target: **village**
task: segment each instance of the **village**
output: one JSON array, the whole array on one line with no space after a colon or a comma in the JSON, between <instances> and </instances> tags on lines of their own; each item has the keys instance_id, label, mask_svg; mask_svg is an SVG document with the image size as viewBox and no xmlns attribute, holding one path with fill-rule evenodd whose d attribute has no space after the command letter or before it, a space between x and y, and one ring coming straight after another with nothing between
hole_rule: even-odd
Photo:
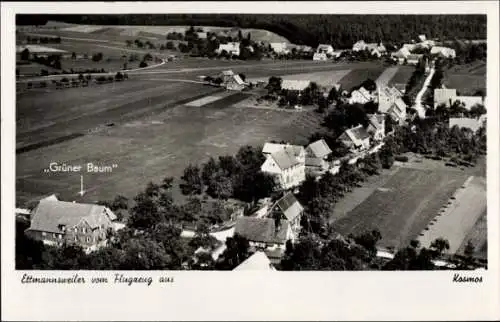
<instances>
[{"instance_id":1,"label":"village","mask_svg":"<svg viewBox=\"0 0 500 322\"><path fill-rule=\"evenodd\" d=\"M486 261L472 256L482 245L473 245L469 236L486 210L484 178L474 172L478 163L484 162L487 98L484 93L466 93L446 86L442 80L443 69L457 59L457 53L444 42L422 34L400 46L385 46L383 41L370 43L360 39L353 43L351 49L336 49L330 44L320 44L316 47L279 42L259 43L239 35L240 41L225 41L208 54L229 60L265 53L273 60L309 60L322 64L340 64L367 61L386 64L384 72L377 78L359 78L350 86L343 86L340 81L346 74L339 74L337 82L323 75L283 73L276 67L274 74L253 75L249 66L211 66L199 71L189 81L214 92L187 99L180 106L202 110L236 97L235 103L227 103L228 108L263 113L316 114L322 121L323 132L311 133L308 144L298 144L293 140L262 140L253 146L242 144L235 155L210 155L210 160L198 159L186 165L179 186L185 202L181 205L171 197L171 191L177 189L167 176L161 184L150 184L134 198L134 206L122 196L118 185L113 201L93 203L58 198L56 191L46 191L44 197L16 210L17 217L27 225L22 234L53 249L76 247L85 256L109 256L110 266L114 259L125 257L123 269L133 269L134 255L142 259L145 270L158 268L242 270L300 270L300 247L311 247L307 251L332 251L342 263L327 264L340 269L399 268L400 250L410 248L415 251L415 265L423 269L473 269L486 266ZM390 219L360 219L360 223L349 223L358 210L380 194L397 193L371 205L371 211L400 223L406 204L390 201L413 194L426 198L426 204L405 211L413 214L407 225L388 227ZM54 59L54 51L44 53L40 45L20 45L17 54L27 61L36 50L36 59ZM412 84L390 82L399 66L411 67ZM215 40L222 37L193 27L182 37ZM424 188L394 192L405 176L415 178ZM140 69L155 66L144 64L137 70L122 68L119 73L130 79L143 77ZM348 210L338 212L336 205L363 194ZM474 194L480 201L471 209L460 200ZM169 263L154 251L165 254L171 249L176 265ZM115 122L108 121L107 125L95 133L116 130ZM164 54L157 64L175 64L177 58L167 59ZM75 70L55 77L71 77L86 74ZM30 91L38 81L19 81ZM434 191L433 183L423 176L434 176L440 191ZM129 245L132 253L121 254L123 245ZM375 180L369 193L363 192L370 180ZM332 243L339 243L337 252L328 249ZM355 258L363 264L353 264L349 258ZM173 77L168 74L158 74L157 78ZM141 241L130 246L128 239ZM320 72L333 75L339 70ZM448 212L457 218L450 222ZM361 246L364 255L355 252ZM153 69L144 75L154 75Z\"/></svg>"}]
</instances>

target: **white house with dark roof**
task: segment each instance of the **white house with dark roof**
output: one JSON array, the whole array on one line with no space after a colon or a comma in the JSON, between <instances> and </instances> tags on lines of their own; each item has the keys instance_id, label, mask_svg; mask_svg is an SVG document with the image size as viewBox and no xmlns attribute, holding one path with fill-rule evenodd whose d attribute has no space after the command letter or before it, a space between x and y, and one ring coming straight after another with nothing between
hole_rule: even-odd
<instances>
[{"instance_id":1,"label":"white house with dark roof","mask_svg":"<svg viewBox=\"0 0 500 322\"><path fill-rule=\"evenodd\" d=\"M370 148L370 140L371 136L367 131L361 124L357 126L346 130L339 136L338 140L339 140L354 153L357 152L364 151Z\"/></svg>"},{"instance_id":2,"label":"white house with dark roof","mask_svg":"<svg viewBox=\"0 0 500 322\"><path fill-rule=\"evenodd\" d=\"M454 49L446 47L439 46L435 46L431 48L430 54L433 55L437 55L441 57L448 58L455 58L456 56L456 52Z\"/></svg>"},{"instance_id":3,"label":"white house with dark roof","mask_svg":"<svg viewBox=\"0 0 500 322\"><path fill-rule=\"evenodd\" d=\"M217 54L221 54L224 51L228 53L233 55L238 56L240 55L240 43L238 42L231 42L224 44L220 44L216 51Z\"/></svg>"},{"instance_id":4,"label":"white house with dark roof","mask_svg":"<svg viewBox=\"0 0 500 322\"><path fill-rule=\"evenodd\" d=\"M300 92L303 92L311 83L311 81L307 80L297 80L286 79L282 80L281 88L284 90Z\"/></svg>"},{"instance_id":5,"label":"white house with dark roof","mask_svg":"<svg viewBox=\"0 0 500 322\"><path fill-rule=\"evenodd\" d=\"M447 107L451 106L455 100L457 96L457 92L456 89L441 88L437 88L435 89L434 90L434 108L435 108L440 105L443 104Z\"/></svg>"},{"instance_id":6,"label":"white house with dark roof","mask_svg":"<svg viewBox=\"0 0 500 322\"><path fill-rule=\"evenodd\" d=\"M221 85L227 89L230 90L240 91L244 89L247 85L247 83L243 81L239 75L240 74L236 74L231 70L226 70L221 73L220 76L223 80Z\"/></svg>"},{"instance_id":7,"label":"white house with dark roof","mask_svg":"<svg viewBox=\"0 0 500 322\"><path fill-rule=\"evenodd\" d=\"M237 219L235 226L234 233L247 239L251 247L263 250L277 250L281 252L284 252L287 240L295 241L296 237L288 221L286 220L277 220L273 218L264 218L248 217L244 216Z\"/></svg>"},{"instance_id":8,"label":"white house with dark roof","mask_svg":"<svg viewBox=\"0 0 500 322\"><path fill-rule=\"evenodd\" d=\"M332 152L326 142L322 139L314 142L310 144L306 147L306 158L305 162L306 168L306 172L313 175L318 175L323 173L328 170L330 166L328 160L329 156Z\"/></svg>"},{"instance_id":9,"label":"white house with dark roof","mask_svg":"<svg viewBox=\"0 0 500 322\"><path fill-rule=\"evenodd\" d=\"M324 61L328 60L328 56L324 53L320 53L316 52L313 55L313 60L316 61Z\"/></svg>"},{"instance_id":10,"label":"white house with dark roof","mask_svg":"<svg viewBox=\"0 0 500 322\"><path fill-rule=\"evenodd\" d=\"M262 172L272 175L275 179L278 186L282 189L286 190L300 185L305 179L305 150L302 146L298 146L286 144L281 144L265 143L263 150L263 154L267 157L261 167Z\"/></svg>"},{"instance_id":11,"label":"white house with dark roof","mask_svg":"<svg viewBox=\"0 0 500 322\"><path fill-rule=\"evenodd\" d=\"M484 101L483 97L479 96L458 96L455 98L455 102L457 101L461 103L464 108L468 110L471 110L472 107L478 105L484 105Z\"/></svg>"},{"instance_id":12,"label":"white house with dark roof","mask_svg":"<svg viewBox=\"0 0 500 322\"><path fill-rule=\"evenodd\" d=\"M332 45L326 44L319 44L316 51L318 53L323 53L327 55L327 56L332 54L334 51L334 49Z\"/></svg>"},{"instance_id":13,"label":"white house with dark roof","mask_svg":"<svg viewBox=\"0 0 500 322\"><path fill-rule=\"evenodd\" d=\"M288 192L276 202L272 206L267 216L269 218L284 220L288 221L293 232L297 235L300 231L301 218L304 210L302 206L292 193Z\"/></svg>"},{"instance_id":14,"label":"white house with dark roof","mask_svg":"<svg viewBox=\"0 0 500 322\"><path fill-rule=\"evenodd\" d=\"M360 88L351 92L351 95L349 99L349 104L354 104L358 103L361 104L365 104L373 100L374 98L370 92L366 89L363 87Z\"/></svg>"},{"instance_id":15,"label":"white house with dark roof","mask_svg":"<svg viewBox=\"0 0 500 322\"><path fill-rule=\"evenodd\" d=\"M381 141L384 139L385 135L385 116L382 114L372 114L368 116L369 123L366 129L367 131L372 137L375 141Z\"/></svg>"},{"instance_id":16,"label":"white house with dark roof","mask_svg":"<svg viewBox=\"0 0 500 322\"><path fill-rule=\"evenodd\" d=\"M273 51L277 54L286 54L290 52L290 51L286 42L273 42L269 44L269 45Z\"/></svg>"},{"instance_id":17,"label":"white house with dark roof","mask_svg":"<svg viewBox=\"0 0 500 322\"><path fill-rule=\"evenodd\" d=\"M406 103L402 100L402 94L399 90L394 87L384 87L378 89L378 109L379 113L387 114L391 116L393 120L401 124L406 118L406 111L407 107Z\"/></svg>"},{"instance_id":18,"label":"white house with dark roof","mask_svg":"<svg viewBox=\"0 0 500 322\"><path fill-rule=\"evenodd\" d=\"M104 206L95 204L87 204L61 201L50 198L46 198L41 200L32 213L30 227L24 232L33 239L39 240L46 244L55 245L61 245L65 243L73 243L83 247L87 251L95 250L106 242L108 230L114 228L113 222L117 219L116 215L108 208Z\"/></svg>"},{"instance_id":19,"label":"white house with dark roof","mask_svg":"<svg viewBox=\"0 0 500 322\"><path fill-rule=\"evenodd\" d=\"M407 58L411 53L409 49L405 47L402 47L402 48L395 52L391 53L391 56L392 58L397 60L399 64L403 64Z\"/></svg>"}]
</instances>

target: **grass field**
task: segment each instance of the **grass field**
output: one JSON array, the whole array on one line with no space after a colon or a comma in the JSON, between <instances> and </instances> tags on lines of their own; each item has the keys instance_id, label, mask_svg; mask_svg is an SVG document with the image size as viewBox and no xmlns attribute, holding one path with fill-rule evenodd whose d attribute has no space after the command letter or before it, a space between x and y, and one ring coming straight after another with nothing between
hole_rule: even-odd
<instances>
[{"instance_id":1,"label":"grass field","mask_svg":"<svg viewBox=\"0 0 500 322\"><path fill-rule=\"evenodd\" d=\"M411 77L411 76L415 69L411 66L399 66L397 71L396 73L389 82L389 86L395 85L398 84L402 84L406 85Z\"/></svg>"},{"instance_id":2,"label":"grass field","mask_svg":"<svg viewBox=\"0 0 500 322\"><path fill-rule=\"evenodd\" d=\"M188 163L200 163L208 157L235 153L239 147L246 144L259 145L269 139L284 140L305 143L311 127L317 125L314 121L315 115L308 116L303 113L285 113L277 111L265 111L253 109L238 109L225 106L208 108L204 107L198 108L178 106L156 115L139 119L92 134L59 144L27 152L17 156L17 178L16 187L18 204L22 204L30 199L54 192L61 193L62 198L71 200L94 201L113 198L117 193L132 197L151 180L158 181L167 176L179 177ZM84 177L86 193L82 199L77 196L80 178L78 174L46 174L41 171L52 161L80 164L91 162L98 164L118 163L118 168L113 173L99 174L86 174Z\"/></svg>"},{"instance_id":3,"label":"grass field","mask_svg":"<svg viewBox=\"0 0 500 322\"><path fill-rule=\"evenodd\" d=\"M423 235L419 237L420 244L424 247L428 248L433 240L441 237L445 238L449 241L450 247L448 251L451 255L457 252L463 242L465 237L474 226L476 222L486 211L486 187L484 179L471 177L471 181L466 186L459 189L440 214L434 222L429 223L428 230L423 231ZM475 238L482 236L479 232ZM482 238L486 238L485 231ZM482 244L477 246L481 248Z\"/></svg>"},{"instance_id":4,"label":"grass field","mask_svg":"<svg viewBox=\"0 0 500 322\"><path fill-rule=\"evenodd\" d=\"M464 255L464 251L468 241L472 241L471 242L475 249L474 250L473 256L479 258L483 259L487 259L487 215L486 210L476 222L474 226L468 233L465 237L457 252L459 254Z\"/></svg>"},{"instance_id":5,"label":"grass field","mask_svg":"<svg viewBox=\"0 0 500 322\"><path fill-rule=\"evenodd\" d=\"M375 81L377 85L379 88L387 86L391 80L399 70L399 67L388 67L383 71Z\"/></svg>"},{"instance_id":6,"label":"grass field","mask_svg":"<svg viewBox=\"0 0 500 322\"><path fill-rule=\"evenodd\" d=\"M375 65L375 64L370 67L362 68L353 70L342 78L339 81L343 88L349 91L354 87L360 85L364 81L368 79L376 80L382 73L386 68L385 66L381 65Z\"/></svg>"},{"instance_id":7,"label":"grass field","mask_svg":"<svg viewBox=\"0 0 500 322\"><path fill-rule=\"evenodd\" d=\"M485 93L486 93L486 64L483 62L473 62L475 63L457 66L445 71L445 76L443 82L447 88L456 88L460 95L474 95L479 89Z\"/></svg>"},{"instance_id":8,"label":"grass field","mask_svg":"<svg viewBox=\"0 0 500 322\"><path fill-rule=\"evenodd\" d=\"M466 175L458 172L435 171L406 168L399 168L385 183L345 216L333 222L335 229L341 234L358 233L377 228L383 236L379 246L400 248L407 245L411 240L416 238L434 216L438 213L440 208L466 179Z\"/></svg>"}]
</instances>

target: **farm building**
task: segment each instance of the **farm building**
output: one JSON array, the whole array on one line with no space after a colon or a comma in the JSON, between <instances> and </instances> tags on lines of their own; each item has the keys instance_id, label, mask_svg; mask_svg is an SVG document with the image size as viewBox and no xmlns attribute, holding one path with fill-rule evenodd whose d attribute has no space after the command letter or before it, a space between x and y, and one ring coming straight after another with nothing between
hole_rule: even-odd
<instances>
[{"instance_id":1,"label":"farm building","mask_svg":"<svg viewBox=\"0 0 500 322\"><path fill-rule=\"evenodd\" d=\"M371 93L363 87L360 88L351 92L351 95L349 99L349 104L354 104L358 103L361 104L365 104L373 100L373 97Z\"/></svg>"},{"instance_id":2,"label":"farm building","mask_svg":"<svg viewBox=\"0 0 500 322\"><path fill-rule=\"evenodd\" d=\"M328 60L328 58L326 54L324 53L316 53L318 52L314 53L313 58L314 61L324 61Z\"/></svg>"},{"instance_id":3,"label":"farm building","mask_svg":"<svg viewBox=\"0 0 500 322\"><path fill-rule=\"evenodd\" d=\"M369 149L370 145L370 135L367 131L361 124L357 126L346 130L338 139L347 147L353 152L357 152L362 151Z\"/></svg>"},{"instance_id":4,"label":"farm building","mask_svg":"<svg viewBox=\"0 0 500 322\"><path fill-rule=\"evenodd\" d=\"M410 52L407 48L403 47L396 52L393 52L391 55L392 58L397 60L399 64L403 64L407 58L410 54Z\"/></svg>"},{"instance_id":5,"label":"farm building","mask_svg":"<svg viewBox=\"0 0 500 322\"><path fill-rule=\"evenodd\" d=\"M238 42L229 42L231 43L224 44L220 44L217 50L216 51L217 54L220 54L224 51L228 53L233 55L238 56L240 55L240 43Z\"/></svg>"},{"instance_id":6,"label":"farm building","mask_svg":"<svg viewBox=\"0 0 500 322\"><path fill-rule=\"evenodd\" d=\"M352 51L357 52L357 51L361 51L365 50L367 45L364 40L358 40L352 47Z\"/></svg>"},{"instance_id":7,"label":"farm building","mask_svg":"<svg viewBox=\"0 0 500 322\"><path fill-rule=\"evenodd\" d=\"M284 196L277 201L271 208L271 210L267 217L272 218L278 220L285 220L289 223L292 230L297 236L300 231L300 225L301 219L304 209L302 206L291 192L287 192Z\"/></svg>"},{"instance_id":8,"label":"farm building","mask_svg":"<svg viewBox=\"0 0 500 322\"><path fill-rule=\"evenodd\" d=\"M246 84L241 78L238 74L236 74L231 70L226 70L221 73L219 77L223 80L222 81L221 85L225 87L226 89L231 90L241 91L242 90L246 87Z\"/></svg>"},{"instance_id":9,"label":"farm building","mask_svg":"<svg viewBox=\"0 0 500 322\"><path fill-rule=\"evenodd\" d=\"M269 45L274 52L278 54L286 54L290 51L287 47L287 43L285 42L278 42L280 43L275 42L274 43L270 43Z\"/></svg>"},{"instance_id":10,"label":"farm building","mask_svg":"<svg viewBox=\"0 0 500 322\"><path fill-rule=\"evenodd\" d=\"M33 211L31 219L31 225L26 231L27 235L46 244L53 245L61 245L64 243L71 243L76 244L82 247L87 251L95 250L106 243L108 230L114 228L113 222L117 219L116 215L108 208L104 206L93 204L86 204L67 202L51 199L42 199Z\"/></svg>"},{"instance_id":11,"label":"farm building","mask_svg":"<svg viewBox=\"0 0 500 322\"><path fill-rule=\"evenodd\" d=\"M481 127L484 123L484 120L473 118L450 118L449 121L449 127L450 129L454 127L454 126L458 126L460 128L467 128L473 131L473 132L477 132Z\"/></svg>"},{"instance_id":12,"label":"farm building","mask_svg":"<svg viewBox=\"0 0 500 322\"><path fill-rule=\"evenodd\" d=\"M330 165L329 166L328 158L332 151L323 139L310 143L306 148L306 155L305 164L307 173L313 175L320 175L329 169Z\"/></svg>"},{"instance_id":13,"label":"farm building","mask_svg":"<svg viewBox=\"0 0 500 322\"><path fill-rule=\"evenodd\" d=\"M327 56L332 54L334 51L334 50L333 46L326 44L320 44L317 48L316 52L319 53L323 53L327 55Z\"/></svg>"},{"instance_id":14,"label":"farm building","mask_svg":"<svg viewBox=\"0 0 500 322\"><path fill-rule=\"evenodd\" d=\"M416 44L403 44L402 48L400 49L404 49L403 48L407 50L411 53L413 51L418 48L418 45Z\"/></svg>"},{"instance_id":15,"label":"farm building","mask_svg":"<svg viewBox=\"0 0 500 322\"><path fill-rule=\"evenodd\" d=\"M379 113L387 114L391 116L393 120L401 124L405 120L406 116L406 103L402 99L402 94L399 90L394 87L385 87L378 90L378 109Z\"/></svg>"},{"instance_id":16,"label":"farm building","mask_svg":"<svg viewBox=\"0 0 500 322\"><path fill-rule=\"evenodd\" d=\"M366 130L372 137L375 141L381 141L384 139L385 135L385 116L382 114L370 114L372 115L368 115L369 124Z\"/></svg>"},{"instance_id":17,"label":"farm building","mask_svg":"<svg viewBox=\"0 0 500 322\"><path fill-rule=\"evenodd\" d=\"M247 239L251 247L255 247L257 249L268 250L277 250L282 254L285 250L287 240L295 241L296 237L287 220L277 220L270 218L239 217L236 222L234 233Z\"/></svg>"},{"instance_id":18,"label":"farm building","mask_svg":"<svg viewBox=\"0 0 500 322\"><path fill-rule=\"evenodd\" d=\"M284 79L282 82L281 87L283 90L292 91L298 92L299 94L305 90L311 83L310 81L306 80L296 80Z\"/></svg>"},{"instance_id":19,"label":"farm building","mask_svg":"<svg viewBox=\"0 0 500 322\"><path fill-rule=\"evenodd\" d=\"M197 38L200 39L207 39L207 32L196 32Z\"/></svg>"},{"instance_id":20,"label":"farm building","mask_svg":"<svg viewBox=\"0 0 500 322\"><path fill-rule=\"evenodd\" d=\"M432 47L430 54L433 55L437 55L441 57L448 58L454 58L456 57L456 53L455 50L447 47L435 46L436 47Z\"/></svg>"},{"instance_id":21,"label":"farm building","mask_svg":"<svg viewBox=\"0 0 500 322\"><path fill-rule=\"evenodd\" d=\"M406 63L409 65L416 65L423 59L423 55L421 54L411 54L406 57Z\"/></svg>"},{"instance_id":22,"label":"farm building","mask_svg":"<svg viewBox=\"0 0 500 322\"><path fill-rule=\"evenodd\" d=\"M270 174L275 178L276 182L281 189L286 190L297 186L305 180L305 151L302 146L286 145L266 143L263 149L263 154L267 157L261 167L262 172Z\"/></svg>"},{"instance_id":23,"label":"farm building","mask_svg":"<svg viewBox=\"0 0 500 322\"><path fill-rule=\"evenodd\" d=\"M456 89L438 88L439 89L434 89L434 108L442 104L445 104L445 106L450 107L453 103L457 97L457 93Z\"/></svg>"},{"instance_id":24,"label":"farm building","mask_svg":"<svg viewBox=\"0 0 500 322\"><path fill-rule=\"evenodd\" d=\"M271 262L265 253L261 251L257 251L239 265L232 271L273 271L275 270Z\"/></svg>"}]
</instances>

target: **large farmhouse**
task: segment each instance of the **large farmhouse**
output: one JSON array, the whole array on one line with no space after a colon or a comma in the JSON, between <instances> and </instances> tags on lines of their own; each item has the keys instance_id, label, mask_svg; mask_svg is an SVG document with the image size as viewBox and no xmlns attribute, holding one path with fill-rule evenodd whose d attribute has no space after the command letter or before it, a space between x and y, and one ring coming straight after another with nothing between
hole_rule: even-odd
<instances>
[{"instance_id":1,"label":"large farmhouse","mask_svg":"<svg viewBox=\"0 0 500 322\"><path fill-rule=\"evenodd\" d=\"M263 154L267 157L261 167L261 171L269 174L274 177L279 188L286 190L297 186L305 180L305 151L302 146L298 146L286 144L281 144L265 143L263 150Z\"/></svg>"},{"instance_id":2,"label":"large farmhouse","mask_svg":"<svg viewBox=\"0 0 500 322\"><path fill-rule=\"evenodd\" d=\"M67 202L47 198L40 201L38 205L33 211L31 218L31 224L25 233L29 236L48 245L76 244L83 247L87 251L95 250L106 242L107 238L107 233L109 229L114 229L113 221L116 220L116 215L108 208L104 206L93 204L86 204Z\"/></svg>"}]
</instances>

